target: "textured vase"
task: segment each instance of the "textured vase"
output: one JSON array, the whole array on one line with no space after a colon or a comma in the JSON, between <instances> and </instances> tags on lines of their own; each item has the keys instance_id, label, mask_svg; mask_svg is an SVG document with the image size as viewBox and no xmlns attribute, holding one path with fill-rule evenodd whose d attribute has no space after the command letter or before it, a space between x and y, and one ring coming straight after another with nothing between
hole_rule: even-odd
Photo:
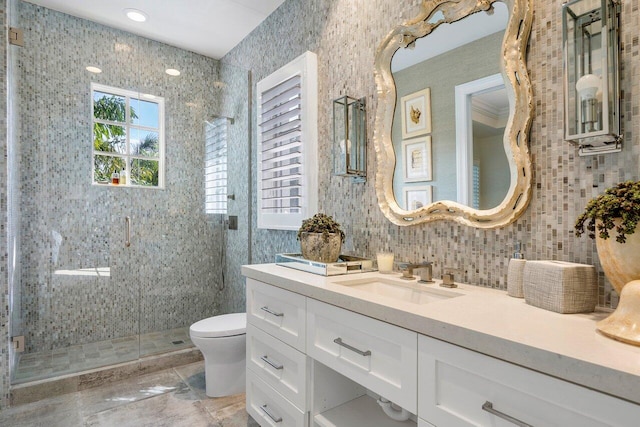
<instances>
[{"instance_id":1,"label":"textured vase","mask_svg":"<svg viewBox=\"0 0 640 427\"><path fill-rule=\"evenodd\" d=\"M606 240L596 236L596 243L599 259L603 269L604 273L618 294L621 295L622 288L629 282L633 280L640 279L640 230L638 225L634 234L626 236L626 243L622 244L617 242L615 238L615 229L610 231L610 237ZM617 220L613 222L617 225L620 222Z\"/></svg>"},{"instance_id":2,"label":"textured vase","mask_svg":"<svg viewBox=\"0 0 640 427\"><path fill-rule=\"evenodd\" d=\"M640 346L640 230L638 225L634 234L626 236L626 243L622 244L615 241L614 229L609 239L596 238L596 244L600 261L605 275L621 298L615 312L607 318L597 323L597 330L611 338L631 344Z\"/></svg>"},{"instance_id":3,"label":"textured vase","mask_svg":"<svg viewBox=\"0 0 640 427\"><path fill-rule=\"evenodd\" d=\"M634 345L640 346L640 280L635 280L629 282L624 286L620 295L620 300L615 312L608 317L597 324L598 331L611 338Z\"/></svg>"},{"instance_id":4,"label":"textured vase","mask_svg":"<svg viewBox=\"0 0 640 427\"><path fill-rule=\"evenodd\" d=\"M328 263L336 262L340 254L342 241L340 234L332 233L326 236L321 233L316 233L302 232L300 238L302 255L306 259L319 262Z\"/></svg>"}]
</instances>

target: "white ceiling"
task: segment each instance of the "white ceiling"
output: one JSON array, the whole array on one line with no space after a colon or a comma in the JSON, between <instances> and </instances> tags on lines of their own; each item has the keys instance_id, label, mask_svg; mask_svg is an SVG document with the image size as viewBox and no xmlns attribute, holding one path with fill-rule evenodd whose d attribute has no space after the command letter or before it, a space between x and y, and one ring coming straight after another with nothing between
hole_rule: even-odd
<instances>
[{"instance_id":1,"label":"white ceiling","mask_svg":"<svg viewBox=\"0 0 640 427\"><path fill-rule=\"evenodd\" d=\"M270 14L282 4L285 0L90 0L25 0L31 3L115 28L214 58L219 59L225 55L253 30ZM139 23L129 20L123 12L128 8L138 9L148 14L147 22Z\"/></svg>"}]
</instances>

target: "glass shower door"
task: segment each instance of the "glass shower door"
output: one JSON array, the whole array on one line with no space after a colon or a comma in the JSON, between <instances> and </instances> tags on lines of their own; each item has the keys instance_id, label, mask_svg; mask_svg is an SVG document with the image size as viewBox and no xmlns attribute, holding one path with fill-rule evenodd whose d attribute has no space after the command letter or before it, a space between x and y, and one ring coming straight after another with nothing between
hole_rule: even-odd
<instances>
[{"instance_id":1,"label":"glass shower door","mask_svg":"<svg viewBox=\"0 0 640 427\"><path fill-rule=\"evenodd\" d=\"M16 26L30 29L25 35L25 48L11 48L16 62L9 75L15 102L10 126L17 126L10 166L15 181L9 209L12 217L12 236L15 241L15 279L12 285L12 323L17 326L10 332L25 336L25 351L19 354L12 370L12 383L20 383L62 375L135 359L139 356L138 330L139 296L137 270L124 261L130 256L124 246L125 226L118 189L92 182L93 160L90 153L95 141L92 118L91 83L122 83L118 73L125 73L128 78L137 74L140 65L130 63L127 51L114 49L109 37L94 37L80 42L73 37L87 25L83 21L25 2L15 2ZM113 63L103 62L104 73L92 75L84 66L95 63L94 52L102 52ZM84 49L73 49L82 42Z\"/></svg>"}]
</instances>

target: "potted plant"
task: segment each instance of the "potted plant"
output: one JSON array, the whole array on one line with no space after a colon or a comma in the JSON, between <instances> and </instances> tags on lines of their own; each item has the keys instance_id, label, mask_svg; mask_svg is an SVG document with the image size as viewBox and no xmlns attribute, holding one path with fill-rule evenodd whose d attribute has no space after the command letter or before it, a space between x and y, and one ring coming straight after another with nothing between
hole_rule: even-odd
<instances>
[{"instance_id":1,"label":"potted plant","mask_svg":"<svg viewBox=\"0 0 640 427\"><path fill-rule=\"evenodd\" d=\"M640 217L640 181L626 181L606 190L604 193L589 201L584 211L577 219L575 225L576 234L578 237L587 232L589 237L596 240L598 254L606 276L619 294L623 286L628 282L635 279L640 279L640 232L636 233ZM611 231L615 232L615 239L611 238Z\"/></svg>"},{"instance_id":2,"label":"potted plant","mask_svg":"<svg viewBox=\"0 0 640 427\"><path fill-rule=\"evenodd\" d=\"M303 220L302 224L297 234L297 238L301 243L301 249L303 257L310 260L326 263L336 262L340 254L341 245L344 240L344 233L340 228L340 224L335 221L332 217L319 212L311 218Z\"/></svg>"},{"instance_id":3,"label":"potted plant","mask_svg":"<svg viewBox=\"0 0 640 427\"><path fill-rule=\"evenodd\" d=\"M587 205L584 213L578 217L575 226L577 237L585 233L585 228L590 232L588 237L595 238L596 229L602 239L609 239L609 231L615 227L617 233L616 240L620 243L626 243L626 236L634 234L637 225L640 220L640 181L626 181L606 190L605 193L591 200ZM617 219L622 220L618 224L614 223ZM601 222L600 226L596 225L597 221Z\"/></svg>"},{"instance_id":4,"label":"potted plant","mask_svg":"<svg viewBox=\"0 0 640 427\"><path fill-rule=\"evenodd\" d=\"M575 229L578 237L587 232L590 238L595 239L599 259L606 276L620 297L618 307L612 315L598 323L597 330L612 338L636 345L640 345L640 231L638 231L640 220L640 181L626 181L608 189L602 194L590 201L583 212L576 220Z\"/></svg>"}]
</instances>

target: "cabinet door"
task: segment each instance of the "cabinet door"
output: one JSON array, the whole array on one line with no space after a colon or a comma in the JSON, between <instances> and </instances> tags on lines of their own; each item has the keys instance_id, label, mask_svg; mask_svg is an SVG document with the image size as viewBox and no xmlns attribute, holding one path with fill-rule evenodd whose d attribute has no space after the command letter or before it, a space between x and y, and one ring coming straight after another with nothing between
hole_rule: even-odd
<instances>
[{"instance_id":1,"label":"cabinet door","mask_svg":"<svg viewBox=\"0 0 640 427\"><path fill-rule=\"evenodd\" d=\"M640 417L640 406L484 355L424 336L419 336L419 361L418 365L419 383L418 416L438 427L496 426L513 427L514 421L508 421L508 417L521 421L524 425L558 427L578 426L582 427L609 426L631 427L638 424Z\"/></svg>"},{"instance_id":2,"label":"cabinet door","mask_svg":"<svg viewBox=\"0 0 640 427\"><path fill-rule=\"evenodd\" d=\"M307 359L304 354L285 344L251 324L247 324L247 368L255 372L255 374L298 407L304 410L306 401L306 384L308 380Z\"/></svg>"},{"instance_id":3,"label":"cabinet door","mask_svg":"<svg viewBox=\"0 0 640 427\"><path fill-rule=\"evenodd\" d=\"M262 427L268 426L275 427L304 427L308 426L306 414L296 407L263 381L253 372L249 369L247 372L246 407L247 411Z\"/></svg>"},{"instance_id":4,"label":"cabinet door","mask_svg":"<svg viewBox=\"0 0 640 427\"><path fill-rule=\"evenodd\" d=\"M305 297L252 279L247 278L247 317L248 321L264 331L302 352L305 352Z\"/></svg>"},{"instance_id":5,"label":"cabinet door","mask_svg":"<svg viewBox=\"0 0 640 427\"><path fill-rule=\"evenodd\" d=\"M307 355L370 390L386 398L415 414L417 409L417 334L399 327L311 299L307 300Z\"/></svg>"}]
</instances>

